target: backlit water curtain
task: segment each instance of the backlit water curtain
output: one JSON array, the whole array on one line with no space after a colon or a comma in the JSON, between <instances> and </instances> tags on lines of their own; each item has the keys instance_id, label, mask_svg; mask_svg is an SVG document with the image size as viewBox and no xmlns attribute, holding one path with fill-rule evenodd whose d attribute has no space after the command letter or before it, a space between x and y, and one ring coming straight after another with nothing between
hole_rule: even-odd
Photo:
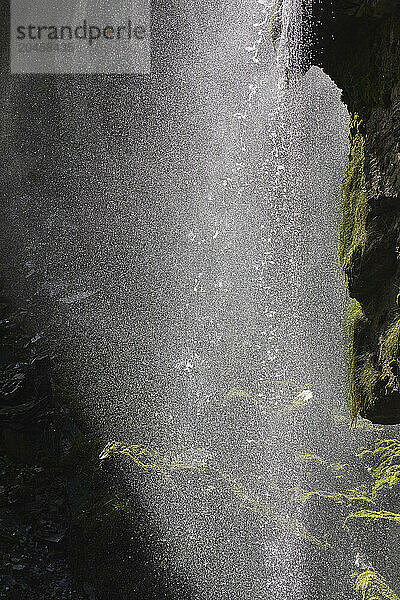
<instances>
[{"instance_id":1,"label":"backlit water curtain","mask_svg":"<svg viewBox=\"0 0 400 600\"><path fill-rule=\"evenodd\" d=\"M354 344L354 331L367 318L353 301L346 315L358 313L349 328L344 321L349 300L337 260L342 181L348 159L349 114L336 84L312 60L316 0L248 0L216 6L196 0L178 3L180 35L168 37L169 27L178 27L175 12L155 16L154 35L163 38L165 47L155 45L152 77L40 76L35 89L22 77L12 80L1 96L8 118L1 135L10 140L13 158L9 166L7 228L14 250L5 261L5 280L23 300L21 314L29 313L35 330L26 345L45 345L53 365L52 390L67 422L60 442L75 527L83 538L82 564L96 563L88 594L97 599L96 578L112 600L166 598L189 600L400 600L398 549L400 462L400 430L363 420L348 408L348 360L346 353ZM354 176L365 164L360 158L343 185L353 193ZM393 361L399 345L399 331L394 327L391 334ZM29 132L37 121L44 135L31 139ZM363 372L353 366L358 378L370 379L369 361ZM355 2L367 16L373 3ZM78 437L74 420L87 426ZM352 117L351 128L355 133L359 122Z\"/></svg>"}]
</instances>

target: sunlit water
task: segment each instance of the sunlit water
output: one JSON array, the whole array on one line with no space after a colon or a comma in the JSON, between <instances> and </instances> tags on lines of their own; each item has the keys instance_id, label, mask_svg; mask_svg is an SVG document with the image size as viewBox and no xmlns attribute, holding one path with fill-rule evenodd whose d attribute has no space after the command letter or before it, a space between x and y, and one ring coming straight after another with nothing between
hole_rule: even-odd
<instances>
[{"instance_id":1,"label":"sunlit water","mask_svg":"<svg viewBox=\"0 0 400 600\"><path fill-rule=\"evenodd\" d=\"M355 598L350 574L357 566L357 545L352 536L343 539L340 510L322 502L302 502L307 491L355 486L367 481L370 473L354 456L358 446L372 441L378 434L372 427L350 431L345 402L345 375L342 333L345 295L335 264L340 201L339 190L347 155L347 115L335 85L318 69L312 69L294 85L284 85L287 33L299 3L284 2L283 34L277 62L267 28L273 6L264 5L266 14L249 2L232 4L226 12L204 4L184 6L181 35L156 55L153 79L59 78L51 100L58 116L57 131L39 142L34 153L28 143L13 154L12 172L43 170L41 182L18 180L9 227L22 223L18 242L23 260L16 265L41 333L51 340L54 354L85 399L87 419L102 430L105 441L116 442L103 455L126 453L119 476L129 483L159 528L162 549L153 560L190 579L196 597L203 599L288 600ZM295 21L297 71L301 71L300 47L305 34ZM14 84L16 98L33 94L22 80ZM15 99L14 119L24 122L23 101ZM45 123L45 99L38 111ZM162 21L155 24L158 35L164 34Z\"/></svg>"}]
</instances>

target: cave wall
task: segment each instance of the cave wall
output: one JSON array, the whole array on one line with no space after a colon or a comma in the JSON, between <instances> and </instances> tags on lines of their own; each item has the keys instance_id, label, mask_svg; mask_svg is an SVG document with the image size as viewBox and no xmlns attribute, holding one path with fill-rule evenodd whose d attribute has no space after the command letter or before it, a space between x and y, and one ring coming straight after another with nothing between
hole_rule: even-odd
<instances>
[{"instance_id":1,"label":"cave wall","mask_svg":"<svg viewBox=\"0 0 400 600\"><path fill-rule=\"evenodd\" d=\"M350 112L349 143L349 164L343 183L342 206L342 220L339 237L339 262L352 301L347 316L346 338L349 352L349 370L352 413L355 419L358 415L377 423L391 424L400 422L400 353L399 349L400 327L400 201L400 4L392 0L336 1L319 0L313 3L313 38L309 63L320 67L333 79L342 91L342 98Z\"/></svg>"}]
</instances>

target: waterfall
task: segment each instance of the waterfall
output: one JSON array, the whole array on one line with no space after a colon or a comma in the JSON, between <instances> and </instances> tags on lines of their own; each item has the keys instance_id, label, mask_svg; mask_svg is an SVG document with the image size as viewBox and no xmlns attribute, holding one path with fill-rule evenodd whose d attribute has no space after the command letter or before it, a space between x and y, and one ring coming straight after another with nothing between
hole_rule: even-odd
<instances>
[{"instance_id":1,"label":"waterfall","mask_svg":"<svg viewBox=\"0 0 400 600\"><path fill-rule=\"evenodd\" d=\"M280 10L281 14L281 33L279 41L277 56L282 78L281 84L287 86L290 81L296 80L302 75L309 65L310 51L310 22L312 11L312 4L313 0L283 0Z\"/></svg>"},{"instance_id":2,"label":"waterfall","mask_svg":"<svg viewBox=\"0 0 400 600\"><path fill-rule=\"evenodd\" d=\"M345 534L331 506L347 506L352 474L346 452L352 443L357 450L364 438L349 438L346 417L339 413L341 370L341 285L335 278L336 226L339 201L337 197L347 151L347 116L335 85L318 69L305 73L309 64L312 0L277 0L277 12L281 25L276 64L266 18L261 20L254 43L254 0L221 4L186 0L169 12L155 6L159 37L153 45L156 64L151 78L57 78L53 101L44 88L22 78L14 81L10 135L16 149L9 163L10 227L20 239L20 273L40 332L45 331L58 364L58 388L72 394L71 406L79 408L105 442L100 457L128 498L139 503L158 534L140 517L140 531L149 529L149 563L162 575L179 574L194 588L193 597L177 593L171 597L192 600L300 600L325 598L353 600ZM108 557L124 569L123 597L132 599L138 573L134 552L113 556ZM55 128L42 135L44 107L54 114ZM124 531L136 542L127 513ZM258 0L267 14L274 0ZM18 178L22 170L32 173L31 180ZM42 186L35 183L36 172L41 172ZM342 577L340 591L332 587Z\"/></svg>"}]
</instances>

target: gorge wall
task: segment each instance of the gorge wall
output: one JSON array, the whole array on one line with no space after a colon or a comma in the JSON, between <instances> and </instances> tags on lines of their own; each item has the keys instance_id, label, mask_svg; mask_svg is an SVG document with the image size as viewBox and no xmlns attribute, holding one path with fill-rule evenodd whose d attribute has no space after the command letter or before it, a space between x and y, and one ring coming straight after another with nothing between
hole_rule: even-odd
<instances>
[{"instance_id":1,"label":"gorge wall","mask_svg":"<svg viewBox=\"0 0 400 600\"><path fill-rule=\"evenodd\" d=\"M313 32L309 62L322 68L343 91L342 98L350 112L349 163L343 183L342 222L340 227L338 259L352 302L348 310L346 332L350 366L350 388L353 419L360 415L376 423L391 424L400 423L400 205L399 201L400 183L400 6L393 0L377 0L339 1L322 0L313 3L312 26Z\"/></svg>"}]
</instances>

